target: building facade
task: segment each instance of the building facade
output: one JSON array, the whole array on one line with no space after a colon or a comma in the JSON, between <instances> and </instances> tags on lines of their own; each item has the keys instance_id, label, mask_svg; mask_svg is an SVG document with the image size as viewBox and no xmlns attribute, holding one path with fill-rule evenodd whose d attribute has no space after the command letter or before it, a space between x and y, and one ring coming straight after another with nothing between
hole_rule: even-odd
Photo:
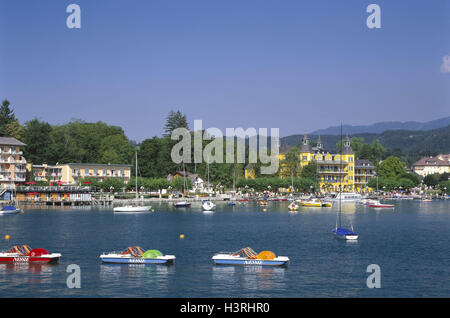
<instances>
[{"instance_id":1,"label":"building facade","mask_svg":"<svg viewBox=\"0 0 450 318\"><path fill-rule=\"evenodd\" d=\"M47 164L35 165L28 164L27 169L29 173L34 175L34 179L36 182L41 181L45 182L60 183L70 185L76 185L82 183L84 178L93 178L97 179L101 182L106 179L111 178L121 178L125 183L129 182L131 174L131 165L115 164L101 164L79 163L66 163L68 164L48 165Z\"/></svg>"},{"instance_id":2,"label":"building facade","mask_svg":"<svg viewBox=\"0 0 450 318\"><path fill-rule=\"evenodd\" d=\"M20 184L25 182L26 176L26 161L23 155L22 148L27 145L18 140L14 138L10 137L0 137L0 182L1 188L12 188L16 184Z\"/></svg>"},{"instance_id":3,"label":"building facade","mask_svg":"<svg viewBox=\"0 0 450 318\"><path fill-rule=\"evenodd\" d=\"M375 167L369 160L363 159L356 159L355 162L355 188L356 192L367 192L372 190L369 186L368 188L368 183L371 178L376 177Z\"/></svg>"},{"instance_id":4,"label":"building facade","mask_svg":"<svg viewBox=\"0 0 450 318\"><path fill-rule=\"evenodd\" d=\"M422 158L412 165L414 173L418 174L419 176L424 177L431 174L441 174L450 172L450 154L440 154L434 157L431 156Z\"/></svg>"},{"instance_id":5,"label":"building facade","mask_svg":"<svg viewBox=\"0 0 450 318\"><path fill-rule=\"evenodd\" d=\"M304 134L299 151L299 159L300 169L312 162L317 163L317 171L319 176L320 192L338 192L340 184L342 187L342 191L349 192L355 191L355 166L354 153L350 145L350 140L348 136L344 139L342 153L336 154L332 154L323 150L323 145L319 137L316 147L312 147L308 137ZM280 176L285 176L283 164L284 154L279 154L280 164Z\"/></svg>"}]
</instances>

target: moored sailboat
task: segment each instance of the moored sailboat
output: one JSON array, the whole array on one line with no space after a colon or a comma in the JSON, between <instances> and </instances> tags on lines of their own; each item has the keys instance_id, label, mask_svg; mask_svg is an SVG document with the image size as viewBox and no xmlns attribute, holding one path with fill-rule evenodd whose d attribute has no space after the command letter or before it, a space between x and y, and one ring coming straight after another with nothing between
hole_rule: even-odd
<instances>
[{"instance_id":1,"label":"moored sailboat","mask_svg":"<svg viewBox=\"0 0 450 318\"><path fill-rule=\"evenodd\" d=\"M146 212L151 211L151 206L131 205L128 205L124 206L116 207L112 210L115 212ZM138 163L137 158L137 152L136 150L135 157L136 163L135 179L136 199L137 201L139 197L139 196L137 180Z\"/></svg>"},{"instance_id":2,"label":"moored sailboat","mask_svg":"<svg viewBox=\"0 0 450 318\"><path fill-rule=\"evenodd\" d=\"M341 205L342 207L341 201L342 203L342 177L341 173L342 163L343 145L341 145L341 152L339 170L340 176L339 181L340 179L339 192L339 206L338 217L336 221L336 225L334 230L331 232L333 232L335 237L340 239L349 240L357 240L358 238L358 234L354 232L352 224L351 226L351 230L343 227L342 224L341 216L342 212ZM342 140L342 122L341 124L341 142Z\"/></svg>"}]
</instances>

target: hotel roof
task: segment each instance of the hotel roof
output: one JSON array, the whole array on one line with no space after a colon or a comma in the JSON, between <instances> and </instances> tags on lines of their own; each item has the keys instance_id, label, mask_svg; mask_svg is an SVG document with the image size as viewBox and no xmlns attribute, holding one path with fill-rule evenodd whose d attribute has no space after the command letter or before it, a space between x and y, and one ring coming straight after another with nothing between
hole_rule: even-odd
<instances>
[{"instance_id":1,"label":"hotel roof","mask_svg":"<svg viewBox=\"0 0 450 318\"><path fill-rule=\"evenodd\" d=\"M20 141L15 138L11 137L0 137L0 145L17 146L26 146L26 144Z\"/></svg>"},{"instance_id":2,"label":"hotel roof","mask_svg":"<svg viewBox=\"0 0 450 318\"><path fill-rule=\"evenodd\" d=\"M127 164L115 164L107 163L103 164L95 163L69 163L65 164L60 164L55 166L67 165L71 165L86 166L102 166L100 167L109 166L130 167L133 165Z\"/></svg>"},{"instance_id":3,"label":"hotel roof","mask_svg":"<svg viewBox=\"0 0 450 318\"><path fill-rule=\"evenodd\" d=\"M435 157L426 157L422 158L412 165L415 166L449 166L450 164L450 163L447 162L443 160L439 159Z\"/></svg>"},{"instance_id":4,"label":"hotel roof","mask_svg":"<svg viewBox=\"0 0 450 318\"><path fill-rule=\"evenodd\" d=\"M362 168L375 168L374 166L369 160L365 159L356 159L355 162L355 167Z\"/></svg>"}]
</instances>

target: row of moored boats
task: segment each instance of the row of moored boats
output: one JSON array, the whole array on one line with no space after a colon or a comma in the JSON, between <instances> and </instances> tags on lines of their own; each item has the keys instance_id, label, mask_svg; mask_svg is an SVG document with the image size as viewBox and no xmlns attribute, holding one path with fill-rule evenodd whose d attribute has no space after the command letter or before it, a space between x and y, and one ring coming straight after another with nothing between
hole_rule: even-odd
<instances>
[{"instance_id":1,"label":"row of moored boats","mask_svg":"<svg viewBox=\"0 0 450 318\"><path fill-rule=\"evenodd\" d=\"M247 247L235 252L221 252L212 256L212 260L215 265L249 265L272 266L282 266L288 264L289 258L285 256L276 256L272 251L263 251L258 253L249 247ZM99 256L102 263L107 264L157 264L170 265L175 263L175 255L164 255L159 250L153 249L145 250L138 246L132 246L121 252L112 252L104 253ZM50 264L57 263L61 257L61 253L51 253L45 249L41 248L32 249L27 245L18 245L12 247L9 251L0 252L0 263L31 263Z\"/></svg>"}]
</instances>

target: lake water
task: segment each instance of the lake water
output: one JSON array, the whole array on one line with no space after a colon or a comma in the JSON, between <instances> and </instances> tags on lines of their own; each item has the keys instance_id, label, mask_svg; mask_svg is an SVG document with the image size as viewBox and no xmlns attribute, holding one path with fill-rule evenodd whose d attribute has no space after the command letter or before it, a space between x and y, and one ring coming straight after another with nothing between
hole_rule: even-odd
<instances>
[{"instance_id":1,"label":"lake water","mask_svg":"<svg viewBox=\"0 0 450 318\"><path fill-rule=\"evenodd\" d=\"M63 254L58 265L0 264L0 297L314 297L450 297L450 201L436 201L429 203L405 200L393 202L395 209L377 210L350 203L343 205L343 222L352 223L360 238L356 243L334 239L331 230L335 227L337 203L331 208L302 207L298 212L288 212L288 202L270 202L266 212L254 203L240 204L230 208L226 203L218 203L216 213L201 213L200 203L194 203L191 209L175 209L166 203L154 204L155 213L113 213L111 208L94 209L88 208L50 208L25 207L25 213L0 217L0 249L5 250L14 245L25 244ZM280 268L214 266L210 258L218 251L236 251L249 245L256 251L269 250L280 256L289 256L289 266ZM149 249L157 249L166 254L176 255L175 265L101 265L99 255L104 252L121 251L136 245ZM66 269L69 264L78 264L81 270L81 288L68 289L66 282L69 274ZM366 271L369 264L378 264L381 270L381 288L367 288L366 281L369 275ZM7 233L11 237L8 241L3 238Z\"/></svg>"}]
</instances>

